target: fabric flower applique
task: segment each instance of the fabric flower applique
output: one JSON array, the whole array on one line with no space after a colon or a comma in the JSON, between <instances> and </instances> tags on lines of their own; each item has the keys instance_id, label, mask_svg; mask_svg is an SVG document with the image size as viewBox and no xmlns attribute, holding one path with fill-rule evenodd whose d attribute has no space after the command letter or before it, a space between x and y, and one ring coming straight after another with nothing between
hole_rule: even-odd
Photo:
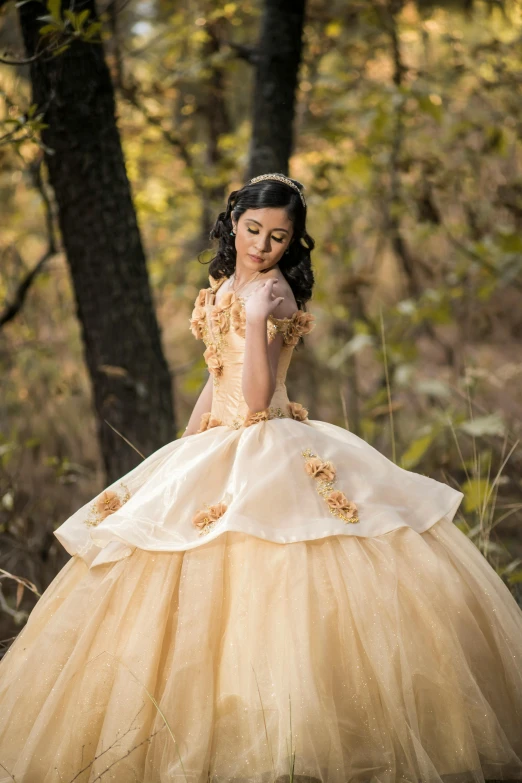
<instances>
[{"instance_id":1,"label":"fabric flower applique","mask_svg":"<svg viewBox=\"0 0 522 783\"><path fill-rule=\"evenodd\" d=\"M260 422L268 420L270 417L270 413L268 408L263 410L254 412L249 412L246 416L244 420L244 426L247 427Z\"/></svg>"},{"instance_id":2,"label":"fabric flower applique","mask_svg":"<svg viewBox=\"0 0 522 783\"><path fill-rule=\"evenodd\" d=\"M284 336L284 343L288 345L295 345L298 343L300 336L310 333L315 326L315 316L312 314L304 311L298 310L292 316L283 330Z\"/></svg>"},{"instance_id":3,"label":"fabric flower applique","mask_svg":"<svg viewBox=\"0 0 522 783\"><path fill-rule=\"evenodd\" d=\"M222 359L220 354L213 345L209 345L204 352L203 357L207 365L209 372L216 377L218 377L222 375L224 367Z\"/></svg>"},{"instance_id":4,"label":"fabric flower applique","mask_svg":"<svg viewBox=\"0 0 522 783\"><path fill-rule=\"evenodd\" d=\"M359 523L357 506L354 502L349 500L340 490L335 490L333 486L336 476L336 471L335 467L331 461L323 461L308 448L302 451L302 454L305 458L305 469L306 473L317 481L317 491L325 500L330 513L348 523Z\"/></svg>"},{"instance_id":5,"label":"fabric flower applique","mask_svg":"<svg viewBox=\"0 0 522 783\"><path fill-rule=\"evenodd\" d=\"M289 402L286 408L286 414L281 407L270 407L261 411L251 412L247 414L242 422L243 426L247 427L260 422L270 420L276 418L290 418L299 421L304 422L308 420L308 410L298 402Z\"/></svg>"},{"instance_id":6,"label":"fabric flower applique","mask_svg":"<svg viewBox=\"0 0 522 783\"><path fill-rule=\"evenodd\" d=\"M213 326L216 330L222 333L225 333L229 331L231 318L230 307L234 296L233 292L226 292L222 297L220 302L214 306L211 314L211 318Z\"/></svg>"},{"instance_id":7,"label":"fabric flower applique","mask_svg":"<svg viewBox=\"0 0 522 783\"><path fill-rule=\"evenodd\" d=\"M205 504L205 509L198 511L194 516L192 520L193 525L198 528L200 536L207 534L212 530L219 519L224 514L228 507L223 501L214 505Z\"/></svg>"},{"instance_id":8,"label":"fabric flower applique","mask_svg":"<svg viewBox=\"0 0 522 783\"><path fill-rule=\"evenodd\" d=\"M215 278L210 274L209 273L208 277L210 284L210 286L213 291L217 289L224 280L223 278Z\"/></svg>"},{"instance_id":9,"label":"fabric flower applique","mask_svg":"<svg viewBox=\"0 0 522 783\"><path fill-rule=\"evenodd\" d=\"M335 481L336 472L335 468L330 461L322 461L316 457L312 457L305 462L305 469L308 475L315 478L331 482Z\"/></svg>"},{"instance_id":10,"label":"fabric flower applique","mask_svg":"<svg viewBox=\"0 0 522 783\"><path fill-rule=\"evenodd\" d=\"M207 413L203 413L200 419L200 427L195 434L198 434L209 429L223 424L220 420L212 416L210 412L205 412Z\"/></svg>"},{"instance_id":11,"label":"fabric flower applique","mask_svg":"<svg viewBox=\"0 0 522 783\"><path fill-rule=\"evenodd\" d=\"M331 509L344 512L350 519L353 523L353 518L357 513L357 508L353 501L348 501L344 494L340 491L337 490L330 493L326 496L326 501Z\"/></svg>"},{"instance_id":12,"label":"fabric flower applique","mask_svg":"<svg viewBox=\"0 0 522 783\"><path fill-rule=\"evenodd\" d=\"M205 316L205 312L204 307L197 305L193 309L190 321L190 329L192 333L196 339L203 339L204 334Z\"/></svg>"},{"instance_id":13,"label":"fabric flower applique","mask_svg":"<svg viewBox=\"0 0 522 783\"><path fill-rule=\"evenodd\" d=\"M194 304L190 319L190 330L196 339L204 339L205 325L206 316L205 309L205 301L201 294L205 292L201 290Z\"/></svg>"},{"instance_id":14,"label":"fabric flower applique","mask_svg":"<svg viewBox=\"0 0 522 783\"><path fill-rule=\"evenodd\" d=\"M240 299L233 302L230 308L230 317L232 326L234 330L239 336L244 337L246 336L246 312Z\"/></svg>"},{"instance_id":15,"label":"fabric flower applique","mask_svg":"<svg viewBox=\"0 0 522 783\"><path fill-rule=\"evenodd\" d=\"M205 312L206 290L201 288L195 301L190 320L190 330L196 339L204 339L205 319L206 315Z\"/></svg>"},{"instance_id":16,"label":"fabric flower applique","mask_svg":"<svg viewBox=\"0 0 522 783\"><path fill-rule=\"evenodd\" d=\"M114 490L107 489L92 502L89 511L89 515L84 522L88 526L97 526L107 517L123 506L130 498L130 491L126 485L121 482L119 486L124 490L119 493Z\"/></svg>"},{"instance_id":17,"label":"fabric flower applique","mask_svg":"<svg viewBox=\"0 0 522 783\"><path fill-rule=\"evenodd\" d=\"M308 418L308 410L304 406L297 402L288 402L288 408L291 418L298 421L306 421Z\"/></svg>"}]
</instances>

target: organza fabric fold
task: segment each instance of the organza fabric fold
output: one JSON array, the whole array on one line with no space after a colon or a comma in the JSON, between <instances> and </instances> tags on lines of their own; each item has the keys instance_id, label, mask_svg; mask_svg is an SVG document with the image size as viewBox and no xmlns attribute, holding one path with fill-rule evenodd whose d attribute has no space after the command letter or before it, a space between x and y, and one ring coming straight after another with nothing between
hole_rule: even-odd
<instances>
[{"instance_id":1,"label":"organza fabric fold","mask_svg":"<svg viewBox=\"0 0 522 783\"><path fill-rule=\"evenodd\" d=\"M506 586L469 539L446 517L421 533L405 526L375 537L339 536L281 544L231 530L194 548L177 552L153 552L137 548L126 558L92 568L79 556L72 557L40 598L25 627L0 664L0 783L92 783L96 780L149 783L226 781L264 783L288 775L293 764L294 780L313 779L327 783L479 783L522 778L522 614Z\"/></svg>"}]
</instances>

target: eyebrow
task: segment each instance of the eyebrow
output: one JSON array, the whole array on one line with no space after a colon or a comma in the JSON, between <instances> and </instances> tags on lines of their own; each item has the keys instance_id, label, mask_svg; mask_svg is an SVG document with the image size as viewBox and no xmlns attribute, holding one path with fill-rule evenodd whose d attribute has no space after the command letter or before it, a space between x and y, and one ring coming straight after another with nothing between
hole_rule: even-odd
<instances>
[{"instance_id":1,"label":"eyebrow","mask_svg":"<svg viewBox=\"0 0 522 783\"><path fill-rule=\"evenodd\" d=\"M245 219L250 222L253 222L262 227L262 224L257 221L255 221L257 220L250 218ZM289 233L287 229L281 228L275 228L271 230L278 231L282 231L286 233Z\"/></svg>"}]
</instances>

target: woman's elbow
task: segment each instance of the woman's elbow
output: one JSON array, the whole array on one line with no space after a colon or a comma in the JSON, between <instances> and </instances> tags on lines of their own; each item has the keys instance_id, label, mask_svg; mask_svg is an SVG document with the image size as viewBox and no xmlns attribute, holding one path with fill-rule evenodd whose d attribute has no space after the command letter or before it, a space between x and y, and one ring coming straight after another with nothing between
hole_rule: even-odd
<instances>
[{"instance_id":1,"label":"woman's elbow","mask_svg":"<svg viewBox=\"0 0 522 783\"><path fill-rule=\"evenodd\" d=\"M262 411L266 410L269 406L271 398L260 398L258 397L254 398L250 398L245 396L245 401L248 407L249 411L253 413Z\"/></svg>"},{"instance_id":2,"label":"woman's elbow","mask_svg":"<svg viewBox=\"0 0 522 783\"><path fill-rule=\"evenodd\" d=\"M271 388L262 394L258 388L255 393L251 393L243 391L243 396L248 407L251 412L257 412L265 410L269 407L275 388Z\"/></svg>"}]
</instances>

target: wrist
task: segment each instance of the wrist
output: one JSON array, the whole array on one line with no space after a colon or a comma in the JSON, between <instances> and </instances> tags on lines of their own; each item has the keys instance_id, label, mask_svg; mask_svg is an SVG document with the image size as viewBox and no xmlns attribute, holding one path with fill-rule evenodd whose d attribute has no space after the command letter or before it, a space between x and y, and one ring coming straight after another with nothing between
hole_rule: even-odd
<instances>
[{"instance_id":1,"label":"wrist","mask_svg":"<svg viewBox=\"0 0 522 783\"><path fill-rule=\"evenodd\" d=\"M246 323L249 324L255 325L256 324L266 324L268 316L262 316L256 315L248 316L247 314L246 319Z\"/></svg>"}]
</instances>

